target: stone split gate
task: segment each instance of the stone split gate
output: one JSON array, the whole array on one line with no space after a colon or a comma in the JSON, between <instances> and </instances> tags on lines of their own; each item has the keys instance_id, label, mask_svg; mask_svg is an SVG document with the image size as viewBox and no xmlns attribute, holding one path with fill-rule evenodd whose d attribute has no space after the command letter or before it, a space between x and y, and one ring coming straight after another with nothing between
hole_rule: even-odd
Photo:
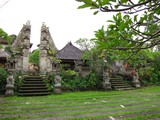
<instances>
[{"instance_id":1,"label":"stone split gate","mask_svg":"<svg viewBox=\"0 0 160 120\"><path fill-rule=\"evenodd\" d=\"M28 74L31 72L29 68L29 55L31 51L30 49L32 46L31 42L30 44L31 26L29 21L25 24L24 24L21 30L13 44L11 46L12 55L10 59L10 63L8 66L8 68L13 70L16 71L20 72L24 74ZM53 54L50 53L54 53L58 50L57 49L53 41L49 31L49 29L43 22L41 29L41 34L39 48L40 51L39 72L40 75L45 75L45 74L50 72L53 71L54 67Z\"/></svg>"}]
</instances>

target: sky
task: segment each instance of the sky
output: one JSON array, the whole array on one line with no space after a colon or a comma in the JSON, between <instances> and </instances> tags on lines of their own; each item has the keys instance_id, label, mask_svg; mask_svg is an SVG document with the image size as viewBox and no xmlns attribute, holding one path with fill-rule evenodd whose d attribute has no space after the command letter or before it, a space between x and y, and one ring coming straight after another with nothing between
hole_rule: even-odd
<instances>
[{"instance_id":1,"label":"sky","mask_svg":"<svg viewBox=\"0 0 160 120\"><path fill-rule=\"evenodd\" d=\"M37 46L40 42L40 29L44 21L47 27L48 26L52 37L54 42L56 46L59 50L63 48L70 41L75 45L75 41L79 39L80 38L87 38L89 39L94 37L94 31L98 30L100 28L104 25L104 26L108 25L106 21L112 18L112 14L110 13L104 13L100 12L96 15L93 15L94 10L86 9L76 9L83 3L77 2L74 0L8 0L0 0L0 28L1 28L10 35L13 34L19 35L18 34L25 23L29 20L31 23L31 43L33 43L32 50L37 48ZM2 4L6 3L4 6Z\"/></svg>"}]
</instances>

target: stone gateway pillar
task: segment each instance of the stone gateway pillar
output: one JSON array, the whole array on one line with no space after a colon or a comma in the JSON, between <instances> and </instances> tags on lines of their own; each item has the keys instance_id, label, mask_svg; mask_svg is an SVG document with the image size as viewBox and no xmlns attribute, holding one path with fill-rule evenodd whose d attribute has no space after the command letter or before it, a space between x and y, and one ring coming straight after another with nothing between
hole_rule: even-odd
<instances>
[{"instance_id":1,"label":"stone gateway pillar","mask_svg":"<svg viewBox=\"0 0 160 120\"><path fill-rule=\"evenodd\" d=\"M24 73L28 73L29 71L29 55L31 44L30 45L30 40L31 26L29 21L25 24L24 24L21 30L13 44L12 43L11 48L13 52L14 58L13 56L14 60L13 60L15 63L15 68L13 68L17 71Z\"/></svg>"},{"instance_id":2,"label":"stone gateway pillar","mask_svg":"<svg viewBox=\"0 0 160 120\"><path fill-rule=\"evenodd\" d=\"M45 74L50 72L53 71L53 64L54 62L52 58L54 57L54 54L51 53L55 53L57 50L57 49L53 41L49 31L49 29L43 22L41 29L40 46L39 44L40 54L40 73L41 75L45 75Z\"/></svg>"},{"instance_id":3,"label":"stone gateway pillar","mask_svg":"<svg viewBox=\"0 0 160 120\"><path fill-rule=\"evenodd\" d=\"M47 38L49 38L47 36L48 28L44 26L44 23L41 28L41 33L40 44L39 48L40 46L40 74L46 74L47 70L47 51L49 48L48 42Z\"/></svg>"},{"instance_id":4,"label":"stone gateway pillar","mask_svg":"<svg viewBox=\"0 0 160 120\"><path fill-rule=\"evenodd\" d=\"M28 73L29 71L29 50L27 49L23 49L23 71L24 73Z\"/></svg>"}]
</instances>

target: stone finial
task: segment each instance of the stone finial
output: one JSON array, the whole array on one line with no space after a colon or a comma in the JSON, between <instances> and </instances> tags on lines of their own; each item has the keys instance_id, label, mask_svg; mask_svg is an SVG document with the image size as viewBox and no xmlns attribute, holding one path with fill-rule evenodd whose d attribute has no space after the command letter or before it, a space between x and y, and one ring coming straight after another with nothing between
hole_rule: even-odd
<instances>
[{"instance_id":1,"label":"stone finial","mask_svg":"<svg viewBox=\"0 0 160 120\"><path fill-rule=\"evenodd\" d=\"M47 33L49 29L50 28L46 26L45 22L42 23L41 31L46 31Z\"/></svg>"},{"instance_id":2,"label":"stone finial","mask_svg":"<svg viewBox=\"0 0 160 120\"><path fill-rule=\"evenodd\" d=\"M26 25L30 26L31 25L29 19L26 23Z\"/></svg>"}]
</instances>

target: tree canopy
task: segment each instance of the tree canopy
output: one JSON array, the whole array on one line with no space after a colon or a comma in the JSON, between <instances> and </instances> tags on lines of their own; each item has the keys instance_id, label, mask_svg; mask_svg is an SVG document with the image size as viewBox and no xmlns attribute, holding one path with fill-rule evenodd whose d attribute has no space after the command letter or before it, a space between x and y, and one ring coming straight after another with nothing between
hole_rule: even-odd
<instances>
[{"instance_id":1,"label":"tree canopy","mask_svg":"<svg viewBox=\"0 0 160 120\"><path fill-rule=\"evenodd\" d=\"M39 65L39 51L40 53L39 49L34 50L30 55L29 58L29 62L36 65Z\"/></svg>"},{"instance_id":2,"label":"tree canopy","mask_svg":"<svg viewBox=\"0 0 160 120\"><path fill-rule=\"evenodd\" d=\"M1 38L8 41L10 40L10 38L6 32L1 28L0 29L0 38ZM3 48L1 44L0 43L0 48Z\"/></svg>"},{"instance_id":3,"label":"tree canopy","mask_svg":"<svg viewBox=\"0 0 160 120\"><path fill-rule=\"evenodd\" d=\"M125 52L125 56L129 56L130 57L139 51L139 50L152 48L159 45L160 43L160 16L159 18L160 10L160 0L129 0L75 0L83 3L82 5L77 8L88 8L96 10L94 11L95 16L98 12L106 12L106 16L109 12L116 12L115 16L114 14L112 20L108 20L109 24L106 29L103 27L100 29L96 31L94 40L95 40L99 48L100 49L104 50L104 49L118 55L122 54L123 57L123 52Z\"/></svg>"},{"instance_id":4,"label":"tree canopy","mask_svg":"<svg viewBox=\"0 0 160 120\"><path fill-rule=\"evenodd\" d=\"M6 32L1 28L0 29L0 37L3 38L5 39L3 40L9 40L10 38Z\"/></svg>"}]
</instances>

